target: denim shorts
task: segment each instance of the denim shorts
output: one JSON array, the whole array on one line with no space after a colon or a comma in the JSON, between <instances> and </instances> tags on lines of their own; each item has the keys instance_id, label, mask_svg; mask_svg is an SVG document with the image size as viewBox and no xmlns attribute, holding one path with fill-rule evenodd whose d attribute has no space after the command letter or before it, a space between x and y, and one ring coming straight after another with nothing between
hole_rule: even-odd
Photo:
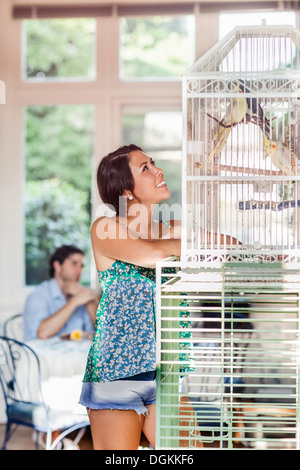
<instances>
[{"instance_id":1,"label":"denim shorts","mask_svg":"<svg viewBox=\"0 0 300 470\"><path fill-rule=\"evenodd\" d=\"M136 411L139 415L148 413L147 405L155 404L156 400L156 387L155 372L149 378L149 374L145 377L134 376L127 379L122 379L104 383L100 382L83 382L79 403L89 409L94 409L98 410L105 409L132 410Z\"/></svg>"}]
</instances>

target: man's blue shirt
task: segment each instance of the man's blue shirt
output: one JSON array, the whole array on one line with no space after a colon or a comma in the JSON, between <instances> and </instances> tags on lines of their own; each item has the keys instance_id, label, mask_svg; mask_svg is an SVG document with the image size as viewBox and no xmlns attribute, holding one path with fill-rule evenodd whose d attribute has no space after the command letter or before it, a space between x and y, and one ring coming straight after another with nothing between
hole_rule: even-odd
<instances>
[{"instance_id":1,"label":"man's blue shirt","mask_svg":"<svg viewBox=\"0 0 300 470\"><path fill-rule=\"evenodd\" d=\"M40 323L63 307L67 301L60 288L56 280L53 277L51 280L42 282L28 297L26 301L23 314L24 316L24 340L26 341L38 338L37 337L37 333ZM85 331L94 331L94 327L85 306L80 306L75 309L73 313L62 329L56 334L59 336L63 334L70 334L73 330L78 329Z\"/></svg>"}]
</instances>

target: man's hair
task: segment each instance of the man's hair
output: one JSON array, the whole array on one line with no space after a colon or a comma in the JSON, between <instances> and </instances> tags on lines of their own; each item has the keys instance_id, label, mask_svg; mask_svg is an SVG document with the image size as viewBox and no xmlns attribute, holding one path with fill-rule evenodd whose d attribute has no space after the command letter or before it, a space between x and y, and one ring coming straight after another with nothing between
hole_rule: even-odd
<instances>
[{"instance_id":1,"label":"man's hair","mask_svg":"<svg viewBox=\"0 0 300 470\"><path fill-rule=\"evenodd\" d=\"M73 245L64 245L60 247L56 249L56 250L52 255L49 260L49 274L51 278L53 278L55 273L55 271L53 265L54 261L58 261L61 265L71 254L78 253L84 255L83 251L77 247Z\"/></svg>"}]
</instances>

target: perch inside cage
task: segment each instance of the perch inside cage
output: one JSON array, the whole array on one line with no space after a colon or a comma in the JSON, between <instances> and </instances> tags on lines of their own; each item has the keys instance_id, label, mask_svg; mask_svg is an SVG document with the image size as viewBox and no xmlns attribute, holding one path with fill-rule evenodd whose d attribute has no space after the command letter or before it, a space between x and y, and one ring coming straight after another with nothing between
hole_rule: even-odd
<instances>
[{"instance_id":1,"label":"perch inside cage","mask_svg":"<svg viewBox=\"0 0 300 470\"><path fill-rule=\"evenodd\" d=\"M183 171L183 198L184 214L183 262L221 263L225 261L241 261L253 259L270 262L298 262L298 247L300 239L300 159L299 135L300 127L300 69L299 56L300 34L294 27L263 27L237 27L199 60L184 74L183 85L184 120ZM225 239L221 234L229 235Z\"/></svg>"}]
</instances>

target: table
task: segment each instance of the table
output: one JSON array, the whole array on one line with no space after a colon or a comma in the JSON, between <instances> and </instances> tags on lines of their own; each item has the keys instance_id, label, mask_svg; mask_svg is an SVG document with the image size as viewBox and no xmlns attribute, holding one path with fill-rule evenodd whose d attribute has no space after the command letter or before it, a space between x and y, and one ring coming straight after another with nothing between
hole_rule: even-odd
<instances>
[{"instance_id":1,"label":"table","mask_svg":"<svg viewBox=\"0 0 300 470\"><path fill-rule=\"evenodd\" d=\"M52 409L58 409L71 410L76 413L86 415L86 408L78 404L81 391L82 381L85 369L88 352L91 344L91 340L85 339L75 341L62 339L59 337L53 337L45 340L38 339L29 341L26 344L32 348L38 356L40 361L42 380L42 389L45 401Z\"/></svg>"}]
</instances>

